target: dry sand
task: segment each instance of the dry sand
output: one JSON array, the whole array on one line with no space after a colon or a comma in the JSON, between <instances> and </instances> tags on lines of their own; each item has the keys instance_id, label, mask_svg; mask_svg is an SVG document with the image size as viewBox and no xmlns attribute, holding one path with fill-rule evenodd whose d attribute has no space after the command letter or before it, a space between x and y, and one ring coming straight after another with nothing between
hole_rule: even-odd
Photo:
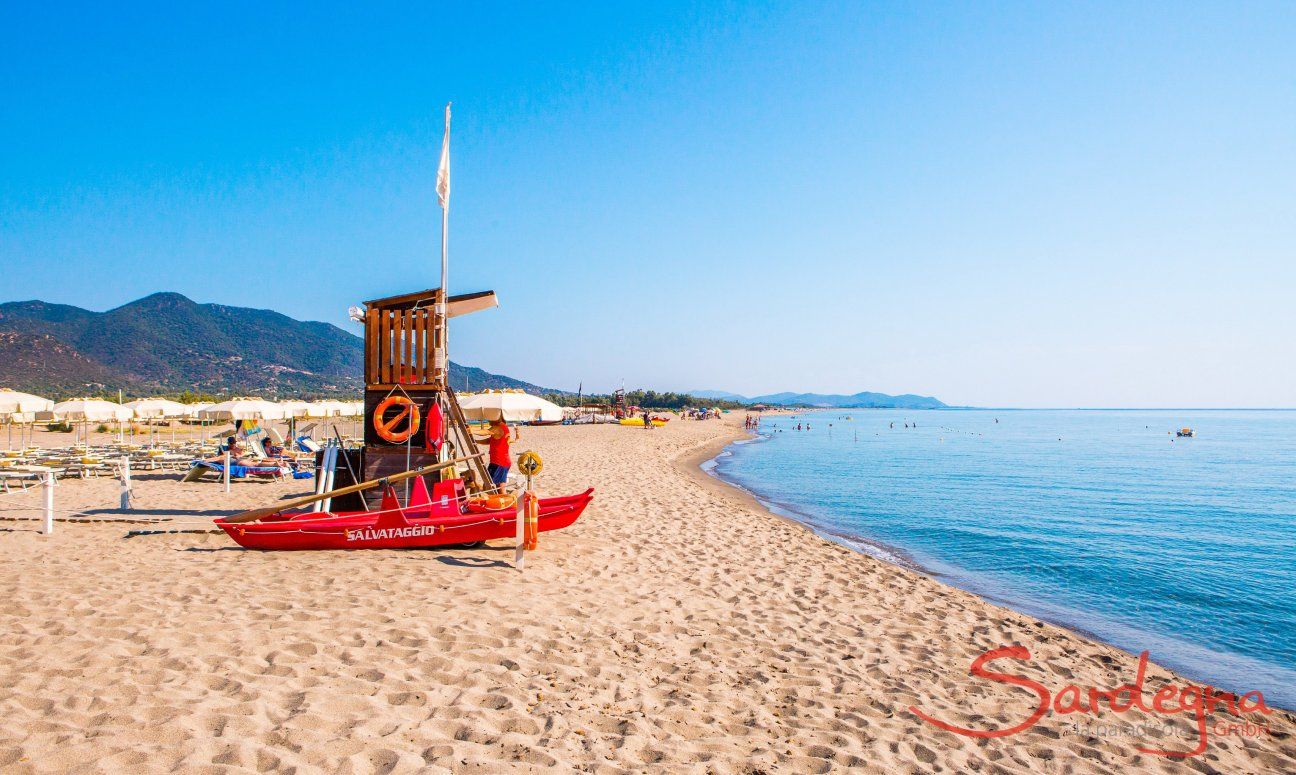
<instances>
[{"instance_id":1,"label":"dry sand","mask_svg":"<svg viewBox=\"0 0 1296 775\"><path fill-rule=\"evenodd\" d=\"M1067 683L1111 688L1134 678L1133 656L839 546L764 511L748 497L697 472L696 464L742 432L725 422L674 422L654 432L610 426L526 429L515 451L533 447L545 457L542 491L555 495L596 486L596 502L574 527L542 536L524 575L511 569L508 542L476 550L261 553L240 550L220 534L172 534L124 538L131 524L57 524L54 536L38 535L29 521L0 523L0 771L359 772L581 770L616 772L812 772L848 768L879 772L1296 772L1296 721L1284 711L1266 718L1270 736L1212 735L1205 754L1185 761L1137 753L1135 746L1191 748L1191 741L1143 736L1110 738L1073 732L1074 716L1047 716L1036 728L1011 737L980 741L936 729L908 712L913 703L952 723L999 728L1026 718L1037 700L1029 690L968 678L969 662L988 648L1021 643L1033 654L1030 665L998 664L1057 690ZM236 483L229 498L214 484L179 484L176 475L139 474L134 517L171 517L175 528L300 492L311 483ZM58 489L59 508L94 509L115 520L116 484L104 480L67 482ZM37 500L30 494L0 499L3 508ZM1149 688L1171 677L1154 667ZM1106 714L1106 723L1139 720ZM1192 736L1189 718L1174 725Z\"/></svg>"}]
</instances>

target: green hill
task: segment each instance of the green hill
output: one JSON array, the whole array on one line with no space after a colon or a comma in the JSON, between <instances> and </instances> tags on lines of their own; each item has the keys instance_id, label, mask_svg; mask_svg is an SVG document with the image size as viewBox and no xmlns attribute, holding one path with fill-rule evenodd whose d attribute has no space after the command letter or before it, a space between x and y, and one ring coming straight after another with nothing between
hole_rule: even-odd
<instances>
[{"instance_id":1,"label":"green hill","mask_svg":"<svg viewBox=\"0 0 1296 775\"><path fill-rule=\"evenodd\" d=\"M122 390L132 394L189 391L212 394L248 393L266 396L356 395L362 388L362 339L332 324L295 320L274 311L197 303L177 293L157 293L102 313L71 306L35 301L0 303L0 386L55 396ZM556 392L536 385L451 362L450 383L461 390L466 380L470 389L515 388L537 393Z\"/></svg>"}]
</instances>

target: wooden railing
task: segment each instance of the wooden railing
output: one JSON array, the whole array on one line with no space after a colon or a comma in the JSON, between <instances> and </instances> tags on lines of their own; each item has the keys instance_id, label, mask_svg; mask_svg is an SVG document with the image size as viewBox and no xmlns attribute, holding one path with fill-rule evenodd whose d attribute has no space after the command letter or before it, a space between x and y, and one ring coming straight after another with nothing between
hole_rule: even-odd
<instances>
[{"instance_id":1,"label":"wooden railing","mask_svg":"<svg viewBox=\"0 0 1296 775\"><path fill-rule=\"evenodd\" d=\"M437 372L436 353L444 348L441 338L445 326L439 325L434 309L430 306L411 309L369 309L366 314L365 328L366 346L365 382L370 386L403 384L442 386L446 376Z\"/></svg>"}]
</instances>

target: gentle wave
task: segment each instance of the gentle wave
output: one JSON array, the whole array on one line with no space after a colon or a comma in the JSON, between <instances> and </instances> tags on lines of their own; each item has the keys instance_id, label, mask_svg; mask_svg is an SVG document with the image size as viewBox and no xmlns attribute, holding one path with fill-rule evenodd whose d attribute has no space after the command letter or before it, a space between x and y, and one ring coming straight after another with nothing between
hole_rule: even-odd
<instances>
[{"instance_id":1,"label":"gentle wave","mask_svg":"<svg viewBox=\"0 0 1296 775\"><path fill-rule=\"evenodd\" d=\"M1296 413L1207 411L1011 411L907 412L858 410L824 411L765 419L759 436L731 445L705 466L708 473L749 492L773 512L805 524L821 536L871 556L928 573L994 601L1137 652L1148 648L1155 659L1194 678L1237 691L1262 690L1273 705L1296 706L1296 527ZM1201 427L1198 438L1179 439L1166 431L1191 423Z\"/></svg>"}]
</instances>

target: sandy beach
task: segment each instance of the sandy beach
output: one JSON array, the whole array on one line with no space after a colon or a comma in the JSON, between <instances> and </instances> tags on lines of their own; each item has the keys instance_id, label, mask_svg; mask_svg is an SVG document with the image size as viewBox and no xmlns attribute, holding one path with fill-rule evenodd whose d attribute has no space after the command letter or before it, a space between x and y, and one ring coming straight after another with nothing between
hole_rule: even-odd
<instances>
[{"instance_id":1,"label":"sandy beach","mask_svg":"<svg viewBox=\"0 0 1296 775\"><path fill-rule=\"evenodd\" d=\"M522 575L512 568L510 542L463 550L260 553L241 550L220 533L178 533L125 537L131 528L202 530L210 518L311 490L312 482L236 483L229 497L214 483L181 484L177 474L137 473L134 512L116 511L117 483L110 479L61 482L58 508L86 511L101 520L172 519L170 523L58 522L52 536L39 535L28 511L0 515L0 767L4 772L370 772L581 770L605 772L923 772L1104 773L1117 771L1274 773L1296 771L1296 719L1284 710L1262 717L1267 734L1215 733L1216 722L1240 720L1216 711L1204 753L1186 760L1138 752L1137 747L1191 751L1199 734L1190 714L1045 715L1034 727L1004 738L976 739L939 729L910 712L911 705L951 724L980 729L1012 727L1028 717L1039 702L1030 689L969 677L970 662L991 648L1024 645L1032 658L996 665L1056 691L1069 684L1108 690L1134 680L1137 657L827 541L762 509L751 497L703 474L696 466L743 433L737 412L723 421L673 422L654 432L611 426L525 428L513 452L535 448L546 462L538 487L551 496L596 487L595 503L572 528L543 534ZM1092 725L1142 723L1172 734L1108 734ZM1146 687L1191 683L1152 665ZM0 498L6 510L38 502L32 492Z\"/></svg>"}]
</instances>

